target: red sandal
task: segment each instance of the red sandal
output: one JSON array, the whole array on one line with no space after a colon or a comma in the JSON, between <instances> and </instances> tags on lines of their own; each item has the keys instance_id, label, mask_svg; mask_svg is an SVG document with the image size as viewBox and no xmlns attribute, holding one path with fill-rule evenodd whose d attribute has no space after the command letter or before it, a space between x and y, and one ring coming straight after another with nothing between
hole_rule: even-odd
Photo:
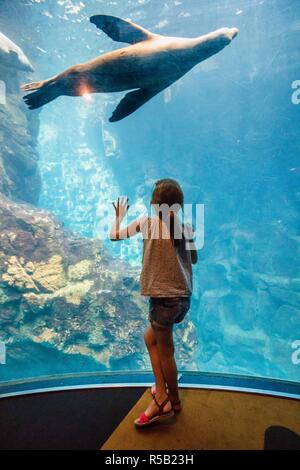
<instances>
[{"instance_id":1,"label":"red sandal","mask_svg":"<svg viewBox=\"0 0 300 470\"><path fill-rule=\"evenodd\" d=\"M141 413L140 417L135 420L134 424L139 427L146 427L152 425L152 424L161 422L170 418L174 416L174 411L172 408L170 411L166 412L163 411L164 406L170 401L168 396L161 405L158 403L155 396L153 396L153 398L158 408L158 413L153 416L150 418L144 413L146 412Z\"/></svg>"},{"instance_id":2,"label":"red sandal","mask_svg":"<svg viewBox=\"0 0 300 470\"><path fill-rule=\"evenodd\" d=\"M175 413L179 413L180 412L182 408L181 407L181 401L179 400L175 402L174 403L171 399L170 401L173 409ZM153 400L156 394L156 387L154 383L151 388L151 394L153 398ZM167 390L168 392L168 389Z\"/></svg>"}]
</instances>

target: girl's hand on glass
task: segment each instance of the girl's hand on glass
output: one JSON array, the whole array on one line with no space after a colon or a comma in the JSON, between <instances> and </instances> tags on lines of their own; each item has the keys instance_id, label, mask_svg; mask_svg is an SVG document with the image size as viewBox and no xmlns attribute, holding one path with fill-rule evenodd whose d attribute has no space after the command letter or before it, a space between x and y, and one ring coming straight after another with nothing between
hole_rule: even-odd
<instances>
[{"instance_id":1,"label":"girl's hand on glass","mask_svg":"<svg viewBox=\"0 0 300 470\"><path fill-rule=\"evenodd\" d=\"M112 203L116 213L116 218L123 218L128 211L129 207L128 202L128 197L120 197L122 198L118 198L116 205L114 202Z\"/></svg>"}]
</instances>

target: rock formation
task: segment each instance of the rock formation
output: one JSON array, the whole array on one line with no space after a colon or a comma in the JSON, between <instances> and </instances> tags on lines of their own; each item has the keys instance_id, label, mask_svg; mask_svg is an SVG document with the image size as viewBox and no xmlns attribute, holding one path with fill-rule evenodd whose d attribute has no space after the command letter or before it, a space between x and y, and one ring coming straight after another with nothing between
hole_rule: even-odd
<instances>
[{"instance_id":1,"label":"rock formation","mask_svg":"<svg viewBox=\"0 0 300 470\"><path fill-rule=\"evenodd\" d=\"M39 122L37 113L29 113L23 103L19 93L20 76L24 76L24 73L16 71L16 69L5 66L0 62L0 78L2 85L2 98L0 106L0 192L15 200L24 201L35 204L38 202L41 184L38 166L38 154L36 148L38 134Z\"/></svg>"}]
</instances>

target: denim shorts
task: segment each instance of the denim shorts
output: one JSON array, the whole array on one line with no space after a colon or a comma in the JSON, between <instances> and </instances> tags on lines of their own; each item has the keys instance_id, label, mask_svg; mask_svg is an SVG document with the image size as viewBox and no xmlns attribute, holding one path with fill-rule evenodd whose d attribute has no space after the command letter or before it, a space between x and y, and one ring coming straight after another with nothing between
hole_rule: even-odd
<instances>
[{"instance_id":1,"label":"denim shorts","mask_svg":"<svg viewBox=\"0 0 300 470\"><path fill-rule=\"evenodd\" d=\"M190 307L191 296L186 297L150 297L149 302L149 319L150 323L155 322L160 325L165 327L169 327L176 323L180 323L185 317Z\"/></svg>"}]
</instances>

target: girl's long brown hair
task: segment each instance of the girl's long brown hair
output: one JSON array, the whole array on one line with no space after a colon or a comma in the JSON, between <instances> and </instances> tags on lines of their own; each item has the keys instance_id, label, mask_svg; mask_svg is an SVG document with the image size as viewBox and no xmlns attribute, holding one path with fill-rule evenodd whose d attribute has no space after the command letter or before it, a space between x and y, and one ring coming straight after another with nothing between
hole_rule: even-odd
<instances>
[{"instance_id":1,"label":"girl's long brown hair","mask_svg":"<svg viewBox=\"0 0 300 470\"><path fill-rule=\"evenodd\" d=\"M175 205L180 206L183 210L184 199L183 192L178 182L173 179L162 179L155 182L152 194L151 204L155 204L160 205L165 204L169 206L170 208ZM169 214L170 220L170 236L173 242L176 247L181 247L185 243L183 230L181 225L181 234L182 238L174 238L175 228L175 221L174 212L170 210ZM163 212L159 209L159 217L162 221Z\"/></svg>"}]
</instances>

